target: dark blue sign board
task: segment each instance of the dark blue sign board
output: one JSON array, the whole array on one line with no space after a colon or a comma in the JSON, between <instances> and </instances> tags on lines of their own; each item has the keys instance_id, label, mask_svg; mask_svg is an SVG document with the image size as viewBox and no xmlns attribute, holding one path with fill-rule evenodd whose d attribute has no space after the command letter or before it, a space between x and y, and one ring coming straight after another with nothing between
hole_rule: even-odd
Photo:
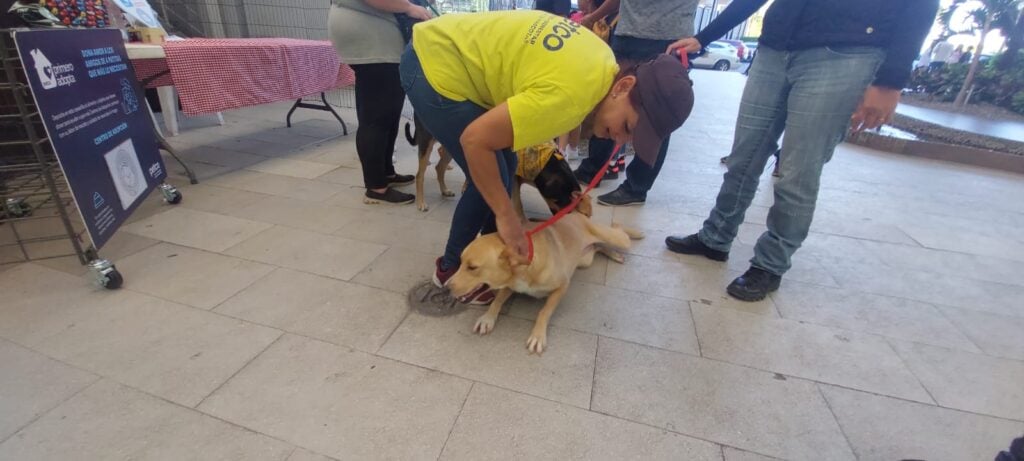
<instances>
[{"instance_id":1,"label":"dark blue sign board","mask_svg":"<svg viewBox=\"0 0 1024 461\"><path fill-rule=\"evenodd\" d=\"M150 116L144 105L144 97L127 56L120 31L113 29L45 30L16 32L14 38L46 130L95 248L100 249L148 194L166 178L166 169L158 150Z\"/></svg>"}]
</instances>

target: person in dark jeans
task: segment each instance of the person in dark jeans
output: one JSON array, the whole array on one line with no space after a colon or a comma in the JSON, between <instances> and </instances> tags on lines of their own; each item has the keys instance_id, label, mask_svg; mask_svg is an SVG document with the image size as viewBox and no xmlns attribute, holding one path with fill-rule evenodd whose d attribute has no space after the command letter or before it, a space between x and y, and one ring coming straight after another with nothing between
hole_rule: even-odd
<instances>
[{"instance_id":1,"label":"person in dark jeans","mask_svg":"<svg viewBox=\"0 0 1024 461\"><path fill-rule=\"evenodd\" d=\"M783 155L779 160L779 177L773 186L774 202L767 216L767 229L757 241L749 270L726 287L730 296L745 301L758 301L779 288L782 276L790 269L792 257L807 237L816 205L822 170L847 132L875 128L892 117L911 70L911 65L933 23L939 0L859 0L776 0L766 13L757 59L751 67L737 119L734 141L716 203L699 232L685 236L671 236L666 239L668 249L677 253L698 255L724 262L757 190L758 182L781 134ZM669 49L692 52L719 38L759 9L768 0L735 0L710 24L696 36L679 40Z\"/></svg>"},{"instance_id":2,"label":"person in dark jeans","mask_svg":"<svg viewBox=\"0 0 1024 461\"><path fill-rule=\"evenodd\" d=\"M536 0L534 9L547 12L562 17L569 17L571 10L571 0Z\"/></svg>"},{"instance_id":3,"label":"person in dark jeans","mask_svg":"<svg viewBox=\"0 0 1024 461\"><path fill-rule=\"evenodd\" d=\"M619 21L611 35L611 48L622 67L650 60L665 52L666 48L678 37L692 35L697 0L608 0L581 21L585 27L591 27L593 23L614 11L619 10ZM645 201L647 193L652 187L661 169L668 151L669 137L660 146L655 162L651 165L634 158L626 169L626 179L616 190L598 197L598 203L608 206L642 205ZM581 163L575 172L577 179L584 183L589 183L604 164L608 162L613 153L615 142L607 139L599 138L600 132L589 140L589 155Z\"/></svg>"},{"instance_id":4,"label":"person in dark jeans","mask_svg":"<svg viewBox=\"0 0 1024 461\"><path fill-rule=\"evenodd\" d=\"M400 82L398 64L405 43L394 14L401 13L418 20L425 20L431 18L427 10L406 0L332 0L328 21L329 35L332 43L344 62L350 65L356 75L355 96L357 121L356 148L362 169L365 191L364 202L370 204L379 203L402 204L412 203L416 196L396 190L394 186L411 184L415 179L414 175L397 175L392 162L405 95Z\"/></svg>"}]
</instances>

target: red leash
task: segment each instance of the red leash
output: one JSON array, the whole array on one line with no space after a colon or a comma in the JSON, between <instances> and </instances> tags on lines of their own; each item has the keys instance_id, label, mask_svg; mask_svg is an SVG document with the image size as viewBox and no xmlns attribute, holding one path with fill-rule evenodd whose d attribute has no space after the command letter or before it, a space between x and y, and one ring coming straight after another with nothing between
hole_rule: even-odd
<instances>
[{"instance_id":1,"label":"red leash","mask_svg":"<svg viewBox=\"0 0 1024 461\"><path fill-rule=\"evenodd\" d=\"M592 179L585 190L572 201L569 206L563 208L550 218L534 228L525 232L528 244L528 257L527 264L531 264L534 256L534 249L532 237L544 229L552 225L574 210L578 205L585 195L595 188L605 175L612 162L614 161L622 145L616 145L608 161L602 167Z\"/></svg>"}]
</instances>

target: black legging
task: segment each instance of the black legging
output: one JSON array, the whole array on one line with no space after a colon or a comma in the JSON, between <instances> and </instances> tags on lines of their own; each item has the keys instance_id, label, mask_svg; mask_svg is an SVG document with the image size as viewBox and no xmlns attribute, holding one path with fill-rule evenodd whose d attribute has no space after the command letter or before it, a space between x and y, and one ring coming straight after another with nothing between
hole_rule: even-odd
<instances>
[{"instance_id":1,"label":"black legging","mask_svg":"<svg viewBox=\"0 0 1024 461\"><path fill-rule=\"evenodd\" d=\"M388 187L388 178L395 175L393 156L405 95L400 82L398 64L393 63L351 65L356 77L355 97L358 126L356 137L356 149L361 163L365 188L370 189L379 189Z\"/></svg>"}]
</instances>

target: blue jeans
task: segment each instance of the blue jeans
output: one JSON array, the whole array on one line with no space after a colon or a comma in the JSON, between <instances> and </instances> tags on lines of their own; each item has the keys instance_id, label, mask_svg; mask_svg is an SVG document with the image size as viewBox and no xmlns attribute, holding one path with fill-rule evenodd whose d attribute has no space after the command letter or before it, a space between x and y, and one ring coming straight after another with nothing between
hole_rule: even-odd
<instances>
[{"instance_id":1,"label":"blue jeans","mask_svg":"<svg viewBox=\"0 0 1024 461\"><path fill-rule=\"evenodd\" d=\"M767 230L759 238L750 265L780 276L791 268L791 258L807 236L815 208L823 165L830 159L837 144L843 140L850 124L850 118L885 55L881 49L866 47L819 48L787 52L772 49L762 46L750 70L735 128L734 143L727 164L728 168L714 208L698 234L700 241L715 250L728 251L754 195L768 159L777 148L777 140L783 133L780 175L774 186L774 201L767 218Z\"/></svg>"},{"instance_id":2,"label":"blue jeans","mask_svg":"<svg viewBox=\"0 0 1024 461\"><path fill-rule=\"evenodd\" d=\"M617 60L622 65L650 60L663 53L672 42L671 40L659 40L645 39L626 36L616 36L612 34L611 46ZM652 187L664 162L668 149L669 139L668 136L662 144L654 165L649 165L638 158L634 158L626 168L626 179L621 186L633 194L645 198L647 193ZM595 174L610 158L615 145L613 140L592 136L589 142L588 157L581 162L580 170L589 175Z\"/></svg>"},{"instance_id":3,"label":"blue jeans","mask_svg":"<svg viewBox=\"0 0 1024 461\"><path fill-rule=\"evenodd\" d=\"M429 131L446 149L465 174L468 187L459 200L453 217L445 252L442 258L442 269L459 267L461 254L465 247L480 234L492 233L496 231L495 217L472 181L460 140L462 133L469 124L488 110L469 101L457 102L440 95L429 83L424 75L420 60L410 45L401 57L400 70L401 84L414 108L416 115ZM509 150L496 152L500 179L510 192L517 165L517 156Z\"/></svg>"}]
</instances>

